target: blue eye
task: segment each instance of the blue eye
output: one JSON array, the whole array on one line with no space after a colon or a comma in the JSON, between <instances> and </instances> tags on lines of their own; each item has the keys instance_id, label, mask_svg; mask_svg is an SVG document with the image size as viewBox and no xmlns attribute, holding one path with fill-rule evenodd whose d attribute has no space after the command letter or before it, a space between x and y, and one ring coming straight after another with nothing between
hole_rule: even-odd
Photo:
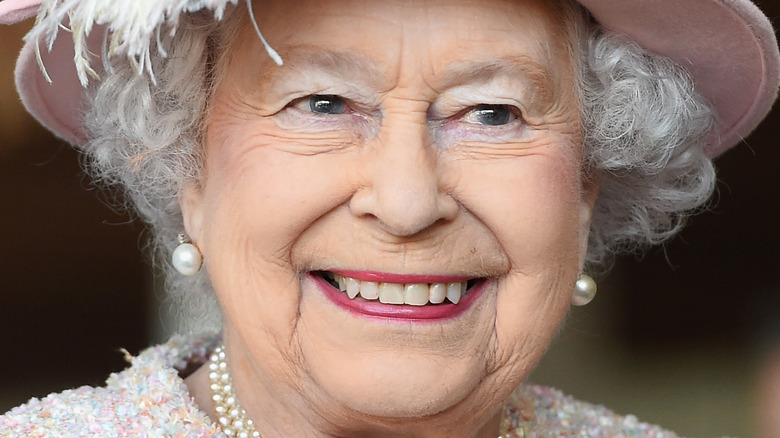
<instances>
[{"instance_id":1,"label":"blue eye","mask_svg":"<svg viewBox=\"0 0 780 438\"><path fill-rule=\"evenodd\" d=\"M335 95L313 95L309 97L309 108L311 112L321 114L344 114L347 109L347 105L344 99Z\"/></svg>"},{"instance_id":2,"label":"blue eye","mask_svg":"<svg viewBox=\"0 0 780 438\"><path fill-rule=\"evenodd\" d=\"M514 120L517 116L508 105L498 105L480 104L467 112L463 117L467 122L472 123L491 126L496 126L505 125Z\"/></svg>"}]
</instances>

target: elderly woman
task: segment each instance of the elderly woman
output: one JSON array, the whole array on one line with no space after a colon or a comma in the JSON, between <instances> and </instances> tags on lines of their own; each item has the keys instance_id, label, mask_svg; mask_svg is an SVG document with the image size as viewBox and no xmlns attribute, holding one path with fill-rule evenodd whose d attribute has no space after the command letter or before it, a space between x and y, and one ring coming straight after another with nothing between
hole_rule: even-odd
<instances>
[{"instance_id":1,"label":"elderly woman","mask_svg":"<svg viewBox=\"0 0 780 438\"><path fill-rule=\"evenodd\" d=\"M38 14L17 66L18 89L30 112L55 133L83 150L96 179L120 186L149 225L169 269L168 290L187 313L188 329L219 328L219 335L177 337L132 359L131 368L110 378L105 388L82 388L27 403L0 417L2 436L375 436L379 437L670 436L670 432L523 382L549 345L571 305L592 300L596 284L583 273L618 250L664 240L678 230L685 216L709 199L715 179L711 159L745 137L769 111L778 85L778 48L768 20L747 0L682 2L581 0L251 1L202 0L145 2L129 0L6 0L0 4L1 21L14 22Z\"/></svg>"}]
</instances>

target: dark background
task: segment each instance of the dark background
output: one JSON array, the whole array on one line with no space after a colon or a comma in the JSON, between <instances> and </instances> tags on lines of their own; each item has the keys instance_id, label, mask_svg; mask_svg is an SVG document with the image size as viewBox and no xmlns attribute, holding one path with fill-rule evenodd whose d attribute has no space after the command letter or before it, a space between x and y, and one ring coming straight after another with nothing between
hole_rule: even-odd
<instances>
[{"instance_id":1,"label":"dark background","mask_svg":"<svg viewBox=\"0 0 780 438\"><path fill-rule=\"evenodd\" d=\"M144 245L143 227L132 221L129 215L109 208L104 200L113 198L95 189L81 171L75 150L48 135L22 110L12 84L12 67L21 39L29 24L0 29L0 213L0 364L0 413L33 397L75 386L102 384L109 373L125 367L119 347L135 352L161 337L151 268L140 248ZM663 247L650 250L640 259L634 256L618 258L609 276L601 281L601 293L588 313L575 315L574 330L583 330L582 318L600 318L596 336L618 344L627 357L661 357L683 350L731 352L726 360L759 362L763 351L780 346L780 181L777 168L780 163L780 112L776 109L756 132L717 161L720 182L715 207L691 220L682 234ZM775 23L780 23L780 5L766 0L758 2ZM665 423L664 419L650 416L652 421ZM724 434L738 434L725 429Z\"/></svg>"},{"instance_id":2,"label":"dark background","mask_svg":"<svg viewBox=\"0 0 780 438\"><path fill-rule=\"evenodd\" d=\"M0 412L33 396L86 384L100 385L111 371L123 369L125 363L117 349L124 348L134 352L149 343L156 317L152 312L151 267L140 251L142 226L132 222L129 215L116 212L107 206L108 195L95 190L81 170L76 152L66 144L55 139L23 110L13 85L13 67L24 34L32 23L0 27L0 353Z\"/></svg>"}]
</instances>

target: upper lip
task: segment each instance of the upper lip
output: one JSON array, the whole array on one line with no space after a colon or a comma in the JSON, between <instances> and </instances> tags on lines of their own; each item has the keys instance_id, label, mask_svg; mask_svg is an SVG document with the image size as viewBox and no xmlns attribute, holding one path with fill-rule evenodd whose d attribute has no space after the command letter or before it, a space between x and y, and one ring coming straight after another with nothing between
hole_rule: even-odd
<instances>
[{"instance_id":1,"label":"upper lip","mask_svg":"<svg viewBox=\"0 0 780 438\"><path fill-rule=\"evenodd\" d=\"M442 274L409 274L393 273L364 270L353 270L331 269L330 272L363 281L383 283L397 283L404 284L427 283L453 283L467 281L477 278L473 276Z\"/></svg>"}]
</instances>

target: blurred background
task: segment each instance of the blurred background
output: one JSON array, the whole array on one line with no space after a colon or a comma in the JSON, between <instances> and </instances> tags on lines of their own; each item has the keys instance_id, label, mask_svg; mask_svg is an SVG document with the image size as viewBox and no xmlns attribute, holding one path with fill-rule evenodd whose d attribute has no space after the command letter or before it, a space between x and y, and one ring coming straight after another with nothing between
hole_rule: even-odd
<instances>
[{"instance_id":1,"label":"blurred background","mask_svg":"<svg viewBox=\"0 0 780 438\"><path fill-rule=\"evenodd\" d=\"M636 415L643 421L657 423L684 436L780 437L780 184L780 144L780 109L776 109L757 131L741 145L717 160L720 179L716 205L708 212L692 219L682 234L663 247L638 255L619 258L607 276L599 279L599 294L591 305L573 310L562 332L530 380L559 388L583 400L606 405L619 413ZM79 158L72 148L52 137L24 112L13 86L13 64L29 23L0 29L0 117L0 350L7 359L0 361L0 413L33 397L82 385L102 385L109 373L125 368L120 347L136 353L145 346L164 340L173 325L158 313L160 302L152 269L142 250L146 240L143 227L129 215L110 208L116 196L95 189L80 169ZM780 23L780 4L766 0L757 2L775 23ZM777 429L770 433L767 418L773 418Z\"/></svg>"}]
</instances>

